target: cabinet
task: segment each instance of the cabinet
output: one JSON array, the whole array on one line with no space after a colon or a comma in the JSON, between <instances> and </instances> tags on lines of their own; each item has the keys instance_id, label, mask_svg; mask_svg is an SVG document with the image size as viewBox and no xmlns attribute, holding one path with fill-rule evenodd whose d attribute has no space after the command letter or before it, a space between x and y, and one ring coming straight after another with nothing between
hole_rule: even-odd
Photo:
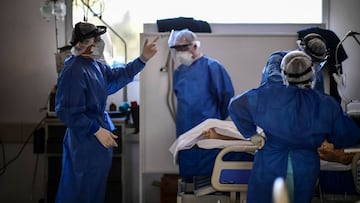
<instances>
[{"instance_id":1,"label":"cabinet","mask_svg":"<svg viewBox=\"0 0 360 203\"><path fill-rule=\"evenodd\" d=\"M63 139L66 129L64 125L59 119L55 118L48 118L45 122L45 170L46 200L47 203L51 203L54 202L60 177L61 173L62 159ZM124 161L123 156L124 148L125 122L125 118L113 118L112 120L116 128L114 132L119 138L116 140L119 147L113 149L113 157L112 166L109 175L107 185L106 195L105 200L106 203L119 203L124 202L124 194L123 190L124 182Z\"/></svg>"}]
</instances>

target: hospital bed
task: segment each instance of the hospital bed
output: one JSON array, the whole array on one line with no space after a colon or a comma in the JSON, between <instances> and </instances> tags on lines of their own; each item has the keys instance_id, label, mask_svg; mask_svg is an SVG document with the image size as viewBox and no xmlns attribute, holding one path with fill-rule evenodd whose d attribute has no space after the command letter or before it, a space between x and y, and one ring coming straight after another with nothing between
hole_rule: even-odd
<instances>
[{"instance_id":1,"label":"hospital bed","mask_svg":"<svg viewBox=\"0 0 360 203\"><path fill-rule=\"evenodd\" d=\"M321 202L324 202L334 200L340 200L351 201L360 200L360 145L345 149L344 150L345 153L355 153L351 163L347 165L333 162L321 161L321 165L318 184L318 191ZM347 98L349 98L345 93L343 83L338 79L343 77L339 75L336 81L338 85L338 91L341 98L344 104L344 109L351 118L360 126L360 102L356 100L351 100Z\"/></svg>"},{"instance_id":2,"label":"hospital bed","mask_svg":"<svg viewBox=\"0 0 360 203\"><path fill-rule=\"evenodd\" d=\"M178 190L177 203L196 203L200 202L219 203L236 203L234 202L246 203L247 184L252 166L252 159L257 147L252 144L249 140L244 138L237 130L232 121L223 121L215 119L208 119L178 138L169 149L173 155L174 163L177 164L178 156L182 150L201 150L209 155L209 159L203 160L198 162L199 168L210 168L211 172L208 174L201 173L204 171L193 170L189 167L190 175L194 175L192 182L181 178L178 181ZM318 188L318 194L321 201L325 202L328 200L360 200L360 147L345 150L358 153L353 157L352 163L348 165L333 162L321 161L321 170L319 175ZM228 140L206 139L202 136L203 130L209 128L213 128L220 134L229 136L239 140ZM261 134L261 128L257 131ZM200 172L200 175L195 175Z\"/></svg>"},{"instance_id":3,"label":"hospital bed","mask_svg":"<svg viewBox=\"0 0 360 203\"><path fill-rule=\"evenodd\" d=\"M222 149L217 156L214 165L213 171L211 177L211 181L202 188L191 188L194 186L184 185L185 184L179 180L179 190L177 199L177 203L201 203L205 202L210 203L246 203L248 186L248 182L253 164L253 161L242 161L224 160L225 156L229 153L238 152L245 153L254 153L259 147L252 145L230 145ZM289 196L285 182L282 178L279 178L274 181L273 191L274 203L289 203Z\"/></svg>"},{"instance_id":4,"label":"hospital bed","mask_svg":"<svg viewBox=\"0 0 360 203\"><path fill-rule=\"evenodd\" d=\"M318 187L318 192L319 198L321 202L334 201L355 201L360 200L360 147L356 149L357 151L350 164L346 165L340 163L332 162L325 161L321 160L321 167L319 176Z\"/></svg>"},{"instance_id":5,"label":"hospital bed","mask_svg":"<svg viewBox=\"0 0 360 203\"><path fill-rule=\"evenodd\" d=\"M189 168L189 172L185 171L186 175L192 175L192 181L180 178L178 182L178 190L177 203L195 203L199 202L216 203L233 203L237 202L246 203L247 184L252 165L253 155L257 147L253 145L249 139L245 139L238 131L232 121L224 121L216 119L208 119L178 138L169 149L173 155L174 163L177 163L179 154L185 150L196 153L200 151L208 155L208 158L197 162L198 167L194 170ZM237 140L222 140L209 138L204 139L203 130L213 128L218 134L226 135Z\"/></svg>"},{"instance_id":6,"label":"hospital bed","mask_svg":"<svg viewBox=\"0 0 360 203\"><path fill-rule=\"evenodd\" d=\"M246 203L246 197L248 180L253 163L252 161L244 161L240 160L236 161L232 160L224 160L227 154L236 152L245 153L254 153L258 146L234 146L227 146L220 151L215 160L213 171L211 177L202 177L195 177L195 183L189 184L179 180L179 188L177 200L177 203L196 203L200 202L215 203Z\"/></svg>"},{"instance_id":7,"label":"hospital bed","mask_svg":"<svg viewBox=\"0 0 360 203\"><path fill-rule=\"evenodd\" d=\"M318 188L318 192L321 202L332 201L351 201L360 200L360 145L349 148L345 148L344 151L346 153L355 153L350 164L346 164L321 160L321 166L319 175ZM347 112L359 126L360 124L360 107L356 103L348 105Z\"/></svg>"}]
</instances>

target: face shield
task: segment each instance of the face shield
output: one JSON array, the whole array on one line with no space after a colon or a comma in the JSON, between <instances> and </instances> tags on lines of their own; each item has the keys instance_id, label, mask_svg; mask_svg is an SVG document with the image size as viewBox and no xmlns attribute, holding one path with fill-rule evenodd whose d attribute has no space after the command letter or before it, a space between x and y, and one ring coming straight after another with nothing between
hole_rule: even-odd
<instances>
[{"instance_id":1,"label":"face shield","mask_svg":"<svg viewBox=\"0 0 360 203\"><path fill-rule=\"evenodd\" d=\"M102 35L101 34L101 38L104 42L105 43L104 47L103 54L105 61L109 64L113 64L115 59L114 50L113 44L114 44L111 39L111 37L109 33L108 32Z\"/></svg>"},{"instance_id":2,"label":"face shield","mask_svg":"<svg viewBox=\"0 0 360 203\"><path fill-rule=\"evenodd\" d=\"M168 43L172 57L175 61L188 66L194 61L191 50L191 47L195 45L196 47L200 47L200 43L197 39L196 35L188 29L178 31L172 30L171 33L169 37Z\"/></svg>"},{"instance_id":3,"label":"face shield","mask_svg":"<svg viewBox=\"0 0 360 203\"><path fill-rule=\"evenodd\" d=\"M106 27L104 26L96 26L90 23L86 23L80 22L75 25L75 26L72 32L72 37L70 43L73 47L71 52L75 55L81 55L88 47L93 45L95 41L96 38L105 33L106 33Z\"/></svg>"},{"instance_id":4,"label":"face shield","mask_svg":"<svg viewBox=\"0 0 360 203\"><path fill-rule=\"evenodd\" d=\"M300 39L298 43L301 49L312 58L314 65L318 65L326 61L329 55L328 52L325 39L320 35L315 33L309 33L311 34L307 34L301 41Z\"/></svg>"},{"instance_id":5,"label":"face shield","mask_svg":"<svg viewBox=\"0 0 360 203\"><path fill-rule=\"evenodd\" d=\"M198 41L197 37L194 33L187 29L183 29L185 30L176 31L172 30L168 41L169 47L174 49L177 51L187 51L189 47L189 46L194 45L200 46L200 42Z\"/></svg>"},{"instance_id":6,"label":"face shield","mask_svg":"<svg viewBox=\"0 0 360 203\"><path fill-rule=\"evenodd\" d=\"M106 33L106 27L104 26L96 26L90 23L86 23L80 22L76 24L72 32L72 37L70 43L73 47L74 46L78 44L78 42L82 42L82 43L88 39L94 38L103 34Z\"/></svg>"},{"instance_id":7,"label":"face shield","mask_svg":"<svg viewBox=\"0 0 360 203\"><path fill-rule=\"evenodd\" d=\"M170 49L170 53L172 58L175 60L176 58L176 50L171 47L174 47L176 44L176 38L179 31L172 30L169 37L168 41L168 45Z\"/></svg>"},{"instance_id":8,"label":"face shield","mask_svg":"<svg viewBox=\"0 0 360 203\"><path fill-rule=\"evenodd\" d=\"M105 43L99 36L99 38L94 44L91 48L91 52L90 57L97 60L105 60L104 58L103 51L104 53Z\"/></svg>"}]
</instances>

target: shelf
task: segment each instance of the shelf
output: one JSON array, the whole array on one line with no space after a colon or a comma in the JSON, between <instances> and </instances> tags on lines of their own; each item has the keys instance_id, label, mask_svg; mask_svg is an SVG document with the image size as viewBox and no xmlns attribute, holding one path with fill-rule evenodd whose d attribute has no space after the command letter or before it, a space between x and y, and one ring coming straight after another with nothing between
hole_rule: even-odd
<instances>
[{"instance_id":1,"label":"shelf","mask_svg":"<svg viewBox=\"0 0 360 203\"><path fill-rule=\"evenodd\" d=\"M55 118L47 118L45 121L45 174L46 196L46 200L45 202L49 203L54 202L61 173L63 141L64 136L66 131L66 127L59 119ZM124 194L123 190L124 180L124 162L123 155L125 144L124 146L125 126L125 118L111 118L116 128L113 133L118 136L117 142L119 147L113 149L113 159L111 168L109 173L106 193L105 202L110 203L115 202L119 203L124 202Z\"/></svg>"}]
</instances>

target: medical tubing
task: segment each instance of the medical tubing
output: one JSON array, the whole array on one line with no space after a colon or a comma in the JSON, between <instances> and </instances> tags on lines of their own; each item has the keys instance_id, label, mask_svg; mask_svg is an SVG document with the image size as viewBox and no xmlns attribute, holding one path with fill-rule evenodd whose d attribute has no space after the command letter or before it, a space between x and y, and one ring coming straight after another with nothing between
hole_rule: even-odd
<instances>
[{"instance_id":1,"label":"medical tubing","mask_svg":"<svg viewBox=\"0 0 360 203\"><path fill-rule=\"evenodd\" d=\"M352 30L348 31L341 41L337 44L335 51L335 64L336 70L339 76L341 73L339 71L340 69L340 65L338 61L338 50L342 43L345 41L352 31L350 31Z\"/></svg>"},{"instance_id":2,"label":"medical tubing","mask_svg":"<svg viewBox=\"0 0 360 203\"><path fill-rule=\"evenodd\" d=\"M85 0L81 0L81 2L95 15L93 16L97 16L99 20L107 26L107 28L108 28L123 42L124 46L124 52L125 50L124 55L125 53L124 60L126 64L127 62L127 44L124 38L119 35L115 30L100 17L101 16L94 12L89 5L85 2L83 1Z\"/></svg>"},{"instance_id":3,"label":"medical tubing","mask_svg":"<svg viewBox=\"0 0 360 203\"><path fill-rule=\"evenodd\" d=\"M36 159L34 168L33 177L31 188L31 193L30 200L33 200L33 196L35 192L34 190L35 190L36 177L38 166L39 158L39 154L36 154Z\"/></svg>"},{"instance_id":4,"label":"medical tubing","mask_svg":"<svg viewBox=\"0 0 360 203\"><path fill-rule=\"evenodd\" d=\"M173 116L174 122L176 119L176 114L175 101L176 97L175 99L175 95L171 87L171 102L172 106ZM173 79L173 76L172 78L174 71L174 65L175 65L173 60L172 59L170 68L171 70L171 79ZM173 80L170 81L172 81L171 85L173 82Z\"/></svg>"},{"instance_id":5,"label":"medical tubing","mask_svg":"<svg viewBox=\"0 0 360 203\"><path fill-rule=\"evenodd\" d=\"M6 159L5 154L4 145L2 141L0 140L1 149L2 153L3 163L5 164L6 163ZM6 166L4 169L3 167L0 171L0 177L4 172L5 174L6 168Z\"/></svg>"},{"instance_id":6,"label":"medical tubing","mask_svg":"<svg viewBox=\"0 0 360 203\"><path fill-rule=\"evenodd\" d=\"M127 61L127 44L124 38L119 35L114 29L101 18L101 15L99 15L93 11L89 5L82 0L80 1L92 12L94 16L98 17L98 19L112 31L122 42L124 46L124 62L126 65ZM123 100L126 101L128 100L127 87L128 86L124 86L122 90L123 90Z\"/></svg>"},{"instance_id":7,"label":"medical tubing","mask_svg":"<svg viewBox=\"0 0 360 203\"><path fill-rule=\"evenodd\" d=\"M4 164L0 169L0 176L4 174L6 170L6 167L12 163L16 160L17 160L19 156L20 156L24 149L26 145L32 137L34 134L34 133L41 125L46 118L47 117L45 117L40 120L40 121L28 137L23 144L20 150L15 156L15 157L8 161L9 162L4 163Z\"/></svg>"},{"instance_id":8,"label":"medical tubing","mask_svg":"<svg viewBox=\"0 0 360 203\"><path fill-rule=\"evenodd\" d=\"M171 52L169 49L168 55L166 61L165 67L167 67L168 81L167 95L167 99L166 103L169 110L172 118L175 123L176 112L175 111L174 97L172 89L172 78L173 74L174 66L173 60L171 60Z\"/></svg>"},{"instance_id":9,"label":"medical tubing","mask_svg":"<svg viewBox=\"0 0 360 203\"><path fill-rule=\"evenodd\" d=\"M356 37L354 33L359 34L356 32L354 32L351 30L347 32L342 40L337 44L335 52L335 61L336 61L335 65L337 69L339 69L337 68L341 65L339 64L338 63L338 50L341 44L350 36L352 36L360 46L360 42Z\"/></svg>"},{"instance_id":10,"label":"medical tubing","mask_svg":"<svg viewBox=\"0 0 360 203\"><path fill-rule=\"evenodd\" d=\"M337 77L338 75L339 77L343 74L339 71L341 70L340 68L341 64L339 64L338 57L338 50L342 43L350 36L352 36L356 41L359 45L360 45L360 44L359 40L355 37L352 30L351 30L347 32L343 38L337 45L335 51L335 65L337 73ZM342 99L346 104L346 105L350 103L351 101L349 98L348 100L342 90L339 89L339 85L337 85L338 91L339 94Z\"/></svg>"}]
</instances>

